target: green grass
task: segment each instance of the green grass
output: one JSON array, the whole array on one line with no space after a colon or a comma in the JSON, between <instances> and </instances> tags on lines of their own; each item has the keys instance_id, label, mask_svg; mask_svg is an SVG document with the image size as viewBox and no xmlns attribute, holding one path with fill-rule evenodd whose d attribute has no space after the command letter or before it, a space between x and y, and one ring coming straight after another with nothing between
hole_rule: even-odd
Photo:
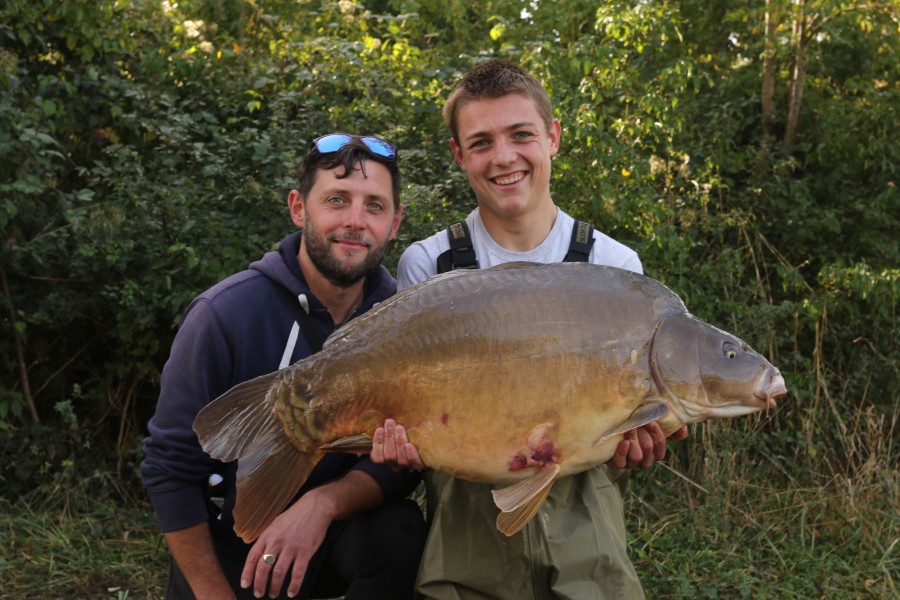
<instances>
[{"instance_id":1,"label":"green grass","mask_svg":"<svg viewBox=\"0 0 900 600\"><path fill-rule=\"evenodd\" d=\"M691 498L659 495L654 505L631 506L631 531L637 533L632 545L632 555L649 597L686 598L847 598L896 598L900 559L898 554L896 514L873 508L864 518L877 520L886 529L875 532L839 515L843 508L834 506L837 497L831 489L812 489L791 491L757 488L740 501L727 504L720 498L708 498L703 506L690 506ZM675 507L661 512L657 506Z\"/></svg>"},{"instance_id":2,"label":"green grass","mask_svg":"<svg viewBox=\"0 0 900 600\"><path fill-rule=\"evenodd\" d=\"M900 455L896 441L898 419L857 412L840 427L772 422L779 417L737 419L693 426L687 441L670 445L670 456L663 464L632 474L626 508L632 558L649 598L753 598L855 600L900 598ZM58 477L15 500L0 499L0 588L4 599L161 599L168 556L148 503L108 474L76 479L71 474Z\"/></svg>"},{"instance_id":3,"label":"green grass","mask_svg":"<svg viewBox=\"0 0 900 600\"><path fill-rule=\"evenodd\" d=\"M165 546L159 534L155 521L146 506L127 505L123 506L101 505L86 513L76 513L63 509L34 509L35 498L27 498L14 503L0 501L0 533L4 540L0 554L0 586L4 598L27 599L162 599L167 562Z\"/></svg>"},{"instance_id":4,"label":"green grass","mask_svg":"<svg viewBox=\"0 0 900 600\"><path fill-rule=\"evenodd\" d=\"M775 437L734 424L710 423L691 431L702 438L670 449L671 457L661 467L633 474L627 508L633 560L649 598L883 599L900 597L900 473L896 449L882 443L880 453L861 463L846 462L841 473L821 460L801 461L762 455L759 443Z\"/></svg>"},{"instance_id":5,"label":"green grass","mask_svg":"<svg viewBox=\"0 0 900 600\"><path fill-rule=\"evenodd\" d=\"M900 576L900 549L895 480L848 492L850 481L835 481L831 486L787 489L746 484L742 482L705 482L704 492L662 466L632 477L628 511L632 556L649 598L682 598L885 599L898 597L897 583ZM5 542L0 550L0 586L6 599L146 599L161 598L166 569L166 551L148 506L130 503L116 507L100 503L89 512L76 513L66 510L33 510L34 498L14 503L0 502L0 521ZM893 502L885 492L888 485L894 486Z\"/></svg>"}]
</instances>

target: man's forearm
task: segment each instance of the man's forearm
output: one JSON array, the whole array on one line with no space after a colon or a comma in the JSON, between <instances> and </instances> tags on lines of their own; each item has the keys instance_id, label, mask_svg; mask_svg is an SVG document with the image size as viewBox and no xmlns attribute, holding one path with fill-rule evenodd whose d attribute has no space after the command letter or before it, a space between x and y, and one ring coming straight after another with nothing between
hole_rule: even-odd
<instances>
[{"instance_id":1,"label":"man's forearm","mask_svg":"<svg viewBox=\"0 0 900 600\"><path fill-rule=\"evenodd\" d=\"M332 521L346 518L360 512L374 508L383 504L384 498L380 487L372 477L366 473L358 470L352 470L339 479L309 491L303 497L308 501L315 502L317 506L317 512Z\"/></svg>"},{"instance_id":2,"label":"man's forearm","mask_svg":"<svg viewBox=\"0 0 900 600\"><path fill-rule=\"evenodd\" d=\"M213 546L208 524L202 523L194 526L163 534L171 553L191 587L197 600L213 600L234 598L233 592L225 577Z\"/></svg>"}]
</instances>

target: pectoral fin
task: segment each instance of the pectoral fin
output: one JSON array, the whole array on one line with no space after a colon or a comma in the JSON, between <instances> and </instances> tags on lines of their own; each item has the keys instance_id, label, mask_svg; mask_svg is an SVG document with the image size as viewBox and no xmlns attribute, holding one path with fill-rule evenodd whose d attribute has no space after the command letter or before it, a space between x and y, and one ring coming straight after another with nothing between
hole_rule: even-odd
<instances>
[{"instance_id":1,"label":"pectoral fin","mask_svg":"<svg viewBox=\"0 0 900 600\"><path fill-rule=\"evenodd\" d=\"M372 437L364 433L360 433L333 441L320 447L320 451L328 452L367 453L371 452L372 448Z\"/></svg>"},{"instance_id":2,"label":"pectoral fin","mask_svg":"<svg viewBox=\"0 0 900 600\"><path fill-rule=\"evenodd\" d=\"M521 530L535 515L546 498L560 469L558 464L552 463L538 469L531 477L504 488L492 491L493 498L495 503L501 511L496 522L497 529L506 535L510 536Z\"/></svg>"},{"instance_id":3,"label":"pectoral fin","mask_svg":"<svg viewBox=\"0 0 900 600\"><path fill-rule=\"evenodd\" d=\"M666 416L668 412L668 406L663 402L658 401L641 405L622 423L610 429L594 441L592 446L596 447L610 437L656 421Z\"/></svg>"}]
</instances>

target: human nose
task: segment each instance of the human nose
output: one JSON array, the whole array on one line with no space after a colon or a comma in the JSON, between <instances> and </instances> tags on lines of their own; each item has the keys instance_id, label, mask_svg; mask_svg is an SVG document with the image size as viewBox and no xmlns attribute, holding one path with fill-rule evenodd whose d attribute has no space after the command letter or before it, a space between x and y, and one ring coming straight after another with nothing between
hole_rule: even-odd
<instances>
[{"instance_id":1,"label":"human nose","mask_svg":"<svg viewBox=\"0 0 900 600\"><path fill-rule=\"evenodd\" d=\"M517 154L514 145L510 142L506 140L501 140L495 143L492 158L493 163L498 166L504 166L512 163L516 160Z\"/></svg>"},{"instance_id":2,"label":"human nose","mask_svg":"<svg viewBox=\"0 0 900 600\"><path fill-rule=\"evenodd\" d=\"M364 229L365 225L365 208L363 202L352 202L345 214L345 227L354 230Z\"/></svg>"}]
</instances>

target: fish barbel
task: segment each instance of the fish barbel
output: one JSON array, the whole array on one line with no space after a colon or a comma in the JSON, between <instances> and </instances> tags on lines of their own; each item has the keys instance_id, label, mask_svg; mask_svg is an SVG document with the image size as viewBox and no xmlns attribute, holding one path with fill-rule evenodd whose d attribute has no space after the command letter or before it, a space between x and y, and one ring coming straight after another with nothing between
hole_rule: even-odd
<instances>
[{"instance_id":1,"label":"fish barbel","mask_svg":"<svg viewBox=\"0 0 900 600\"><path fill-rule=\"evenodd\" d=\"M336 331L320 352L279 371L239 384L201 410L193 425L204 450L219 461L238 461L235 532L247 541L254 540L289 503L325 452L370 452L372 432L389 417L403 425L426 466L467 480L505 485L493 491L499 531L512 536L536 514L555 480L609 461L626 431L656 421L667 435L687 423L749 414L775 407L775 399L788 391L779 371L740 339L692 316L676 294L654 279L618 268L582 263L510 263L489 269L451 271L407 289Z\"/></svg>"}]
</instances>

